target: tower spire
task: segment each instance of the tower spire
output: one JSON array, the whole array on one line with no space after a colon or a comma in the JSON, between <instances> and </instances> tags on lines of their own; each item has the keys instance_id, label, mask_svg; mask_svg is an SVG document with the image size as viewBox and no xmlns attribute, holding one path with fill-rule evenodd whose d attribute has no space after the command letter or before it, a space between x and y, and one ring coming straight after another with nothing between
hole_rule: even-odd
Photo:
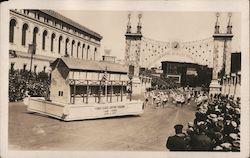
<instances>
[{"instance_id":1,"label":"tower spire","mask_svg":"<svg viewBox=\"0 0 250 158\"><path fill-rule=\"evenodd\" d=\"M228 14L229 19L227 27L227 34L232 34L232 25L231 21L232 13L230 11Z\"/></svg>"},{"instance_id":2,"label":"tower spire","mask_svg":"<svg viewBox=\"0 0 250 158\"><path fill-rule=\"evenodd\" d=\"M129 13L128 16L128 20L127 29L126 33L131 33L131 22L130 24L131 13Z\"/></svg>"},{"instance_id":3,"label":"tower spire","mask_svg":"<svg viewBox=\"0 0 250 158\"><path fill-rule=\"evenodd\" d=\"M140 14L142 13L138 14L138 19L139 19L137 27L137 33L140 34L141 34L141 27L142 29L141 22L142 14Z\"/></svg>"},{"instance_id":4,"label":"tower spire","mask_svg":"<svg viewBox=\"0 0 250 158\"><path fill-rule=\"evenodd\" d=\"M213 33L218 34L220 33L219 28L220 28L218 19L219 19L220 14L217 12L216 15L216 19L215 28L215 32Z\"/></svg>"}]
</instances>

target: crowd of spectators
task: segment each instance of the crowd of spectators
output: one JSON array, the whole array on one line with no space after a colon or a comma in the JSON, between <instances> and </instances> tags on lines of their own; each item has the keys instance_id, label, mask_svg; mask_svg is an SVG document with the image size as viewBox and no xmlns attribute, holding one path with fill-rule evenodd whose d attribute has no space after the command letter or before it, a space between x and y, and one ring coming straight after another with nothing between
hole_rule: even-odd
<instances>
[{"instance_id":1,"label":"crowd of spectators","mask_svg":"<svg viewBox=\"0 0 250 158\"><path fill-rule=\"evenodd\" d=\"M231 97L220 95L216 95L211 98L206 98L198 102L197 103L197 110L195 114L195 118L193 122L189 122L185 133L182 131L183 125L179 124L175 126L176 135L169 137L167 141L166 146L170 151L228 151L240 151L240 98L235 99L235 100Z\"/></svg>"},{"instance_id":2,"label":"crowd of spectators","mask_svg":"<svg viewBox=\"0 0 250 158\"><path fill-rule=\"evenodd\" d=\"M15 102L23 100L23 98L27 96L27 95L34 96L45 97L48 95L49 91L50 79L48 74L44 72L38 73L39 74L34 73L30 73L29 71L10 70L9 75L9 101L11 102Z\"/></svg>"}]
</instances>

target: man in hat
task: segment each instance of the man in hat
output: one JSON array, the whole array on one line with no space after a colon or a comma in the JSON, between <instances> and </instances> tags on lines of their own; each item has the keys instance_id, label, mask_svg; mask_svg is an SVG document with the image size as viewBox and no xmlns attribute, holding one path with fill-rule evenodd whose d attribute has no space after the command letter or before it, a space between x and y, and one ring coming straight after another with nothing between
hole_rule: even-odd
<instances>
[{"instance_id":1,"label":"man in hat","mask_svg":"<svg viewBox=\"0 0 250 158\"><path fill-rule=\"evenodd\" d=\"M178 124L174 126L175 130L175 133L177 133L173 136L168 137L167 141L166 146L170 151L183 151L187 150L188 146L188 142L187 142L185 134L182 132L183 126L184 125Z\"/></svg>"},{"instance_id":2,"label":"man in hat","mask_svg":"<svg viewBox=\"0 0 250 158\"><path fill-rule=\"evenodd\" d=\"M211 140L205 133L206 129L206 125L204 124L197 124L198 126L198 130L199 134L195 135L192 137L191 138L190 144L191 150L196 151L207 151L211 150L212 145L212 141Z\"/></svg>"}]
</instances>

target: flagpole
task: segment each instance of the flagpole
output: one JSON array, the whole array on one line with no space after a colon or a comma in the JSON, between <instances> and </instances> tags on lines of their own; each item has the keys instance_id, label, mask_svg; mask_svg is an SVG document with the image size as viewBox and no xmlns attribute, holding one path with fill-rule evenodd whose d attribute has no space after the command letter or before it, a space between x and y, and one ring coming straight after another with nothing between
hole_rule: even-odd
<instances>
[{"instance_id":1,"label":"flagpole","mask_svg":"<svg viewBox=\"0 0 250 158\"><path fill-rule=\"evenodd\" d=\"M35 54L36 49L36 45L33 41L33 43L29 45L28 52L29 54L31 52L30 64L30 68L28 76L28 85L29 87L31 77L32 73L31 75L32 69L33 55L34 54ZM28 92L29 94L29 89Z\"/></svg>"},{"instance_id":2,"label":"flagpole","mask_svg":"<svg viewBox=\"0 0 250 158\"><path fill-rule=\"evenodd\" d=\"M31 56L30 65L30 74L32 71L32 66L33 60L33 56L35 53L36 49L35 46L36 48L36 43L33 42L31 45L31 50L32 48L31 52Z\"/></svg>"},{"instance_id":3,"label":"flagpole","mask_svg":"<svg viewBox=\"0 0 250 158\"><path fill-rule=\"evenodd\" d=\"M106 101L105 102L109 101L108 100L107 87L108 78L107 80L106 78L105 83L105 91ZM106 65L105 72L107 75L107 67Z\"/></svg>"}]
</instances>

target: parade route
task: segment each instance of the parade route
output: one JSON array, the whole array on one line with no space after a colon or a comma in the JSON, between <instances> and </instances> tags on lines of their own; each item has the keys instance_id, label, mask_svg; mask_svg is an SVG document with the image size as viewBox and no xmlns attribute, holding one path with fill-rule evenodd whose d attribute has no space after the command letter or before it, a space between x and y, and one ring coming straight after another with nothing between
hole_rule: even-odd
<instances>
[{"instance_id":1,"label":"parade route","mask_svg":"<svg viewBox=\"0 0 250 158\"><path fill-rule=\"evenodd\" d=\"M90 120L66 122L37 114L31 114L26 111L26 106L21 102L9 103L9 149L12 150L93 150L136 151L168 151L165 147L166 138L170 135L174 134L173 126L178 123L183 124L185 128L188 122L193 120L195 108L193 105L184 105L182 108L171 105L168 107L157 109L150 105L146 107L143 115L139 116L127 116L121 117Z\"/></svg>"}]
</instances>

